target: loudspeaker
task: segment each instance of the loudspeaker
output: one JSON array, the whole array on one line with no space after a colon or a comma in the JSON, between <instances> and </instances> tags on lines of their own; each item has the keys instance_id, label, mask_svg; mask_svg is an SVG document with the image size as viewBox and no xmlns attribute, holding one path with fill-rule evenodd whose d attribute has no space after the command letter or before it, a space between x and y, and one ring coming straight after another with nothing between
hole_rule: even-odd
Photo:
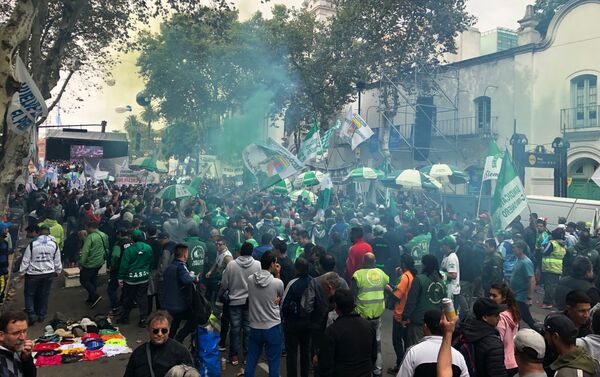
<instances>
[{"instance_id":1,"label":"loudspeaker","mask_svg":"<svg viewBox=\"0 0 600 377\"><path fill-rule=\"evenodd\" d=\"M429 96L419 96L417 98L415 122L413 134L414 134L414 159L418 161L425 161L428 159L432 135L432 127L436 120L436 116L437 110L433 102L433 97Z\"/></svg>"}]
</instances>

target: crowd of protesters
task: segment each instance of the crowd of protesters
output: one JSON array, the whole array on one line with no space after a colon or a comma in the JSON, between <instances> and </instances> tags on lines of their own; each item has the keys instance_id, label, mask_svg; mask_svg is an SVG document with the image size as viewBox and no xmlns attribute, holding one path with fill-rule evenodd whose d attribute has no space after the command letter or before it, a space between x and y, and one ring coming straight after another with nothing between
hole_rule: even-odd
<instances>
[{"instance_id":1,"label":"crowd of protesters","mask_svg":"<svg viewBox=\"0 0 600 377\"><path fill-rule=\"evenodd\" d=\"M545 220L532 213L527 226L518 218L506 229L493 233L488 215L482 213L475 220L446 208L442 215L438 206L417 194L398 193L393 206L370 204L357 206L353 196L338 194L329 207L319 208L304 197L292 200L285 196L205 180L196 197L177 199L156 197L161 185L119 187L103 183L74 188L61 179L57 184L46 184L38 188L19 186L9 197L11 223L0 226L0 244L6 242L7 253L14 247L8 243L15 223L19 225L24 214L30 239L15 272L25 280L26 322L45 321L52 278L65 267L79 266L81 284L87 293L87 305L94 309L105 296L110 301L111 315L119 325L128 325L134 317L140 327L147 328L153 347L184 343L199 325L190 297L199 290L220 318L221 349L232 366L242 365L247 376L253 376L264 348L270 376L278 376L283 354L287 376L379 376L384 374L381 347L381 337L391 337L396 364L386 372L402 377L436 375L435 363L447 324L442 317L442 300L449 297L462 320L452 328L452 362L455 376L539 376L545 368L548 375L570 376L566 369L581 370L588 375L598 375L597 359L600 342L600 313L589 314L600 299L598 274L600 270L600 232L562 218L555 229L547 229ZM146 350L135 351L127 369L126 376L147 376ZM536 288L544 291L541 308L553 310L543 323L536 323L530 312ZM392 310L392 334L381 333L382 317L386 309ZM109 278L107 288L98 288L98 273L105 265ZM539 374L521 371L522 362L543 365ZM170 367L182 362L179 358L154 375L162 377ZM544 333L544 350L537 336L523 329Z\"/></svg>"}]
</instances>

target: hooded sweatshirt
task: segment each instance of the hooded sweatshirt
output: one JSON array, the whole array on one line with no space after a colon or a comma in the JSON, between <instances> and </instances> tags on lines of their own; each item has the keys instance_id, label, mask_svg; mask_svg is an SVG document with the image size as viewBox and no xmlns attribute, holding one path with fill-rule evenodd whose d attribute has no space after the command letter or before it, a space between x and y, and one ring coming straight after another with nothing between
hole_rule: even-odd
<instances>
[{"instance_id":1,"label":"hooded sweatshirt","mask_svg":"<svg viewBox=\"0 0 600 377\"><path fill-rule=\"evenodd\" d=\"M276 302L283 297L284 289L284 284L280 279L276 278L267 270L261 270L248 277L249 324L252 329L259 329L266 330L278 325L281 323L279 306Z\"/></svg>"},{"instance_id":2,"label":"hooded sweatshirt","mask_svg":"<svg viewBox=\"0 0 600 377\"><path fill-rule=\"evenodd\" d=\"M585 349L592 355L595 359L600 360L600 335L595 334L591 334L584 337L576 339L576 345Z\"/></svg>"},{"instance_id":3,"label":"hooded sweatshirt","mask_svg":"<svg viewBox=\"0 0 600 377\"><path fill-rule=\"evenodd\" d=\"M501 339L504 345L504 349L505 359L504 361L506 369L512 369L518 367L514 354L514 338L518 332L519 328L518 324L515 324L512 314L508 310L504 310L506 311L501 312L497 329L499 333Z\"/></svg>"},{"instance_id":4,"label":"hooded sweatshirt","mask_svg":"<svg viewBox=\"0 0 600 377\"><path fill-rule=\"evenodd\" d=\"M561 355L550 365L551 369L556 371L555 377L577 377L578 375L577 370L580 369L593 376L600 372L600 368L597 361L593 359L585 349L581 347L577 347L575 351Z\"/></svg>"},{"instance_id":5,"label":"hooded sweatshirt","mask_svg":"<svg viewBox=\"0 0 600 377\"><path fill-rule=\"evenodd\" d=\"M261 264L251 256L240 256L233 261L227 264L222 276L219 298L224 290L229 290L229 305L232 306L244 305L248 297L248 277L253 274L261 270Z\"/></svg>"},{"instance_id":6,"label":"hooded sweatshirt","mask_svg":"<svg viewBox=\"0 0 600 377\"><path fill-rule=\"evenodd\" d=\"M462 324L462 331L466 342L473 344L475 352L474 358L475 362L475 367L479 377L485 377L506 376L506 370L504 360L504 346L496 329L482 320L477 319L473 317L468 317Z\"/></svg>"}]
</instances>

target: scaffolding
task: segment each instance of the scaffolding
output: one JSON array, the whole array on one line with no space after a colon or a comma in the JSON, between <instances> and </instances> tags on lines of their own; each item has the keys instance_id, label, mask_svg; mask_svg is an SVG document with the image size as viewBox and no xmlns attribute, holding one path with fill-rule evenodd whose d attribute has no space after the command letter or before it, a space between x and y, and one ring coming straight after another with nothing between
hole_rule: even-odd
<instances>
[{"instance_id":1,"label":"scaffolding","mask_svg":"<svg viewBox=\"0 0 600 377\"><path fill-rule=\"evenodd\" d=\"M395 80L383 71L379 83L380 96L385 91L393 90L398 96L398 104L397 108L386 107L380 97L378 111L380 118L380 127L389 127L389 137L399 139L399 146L390 149L387 144L382 147L390 152L400 153L408 157L411 167L415 167L415 153L417 149L414 136L415 122L418 107L433 107L434 111L430 117L427 111L422 112L432 126L432 139L442 140L436 148L431 142L428 148L417 147L421 149L427 149L429 153L426 162L432 164L431 156L440 154L453 155L456 160L464 156L459 145L459 111L460 77L458 68L451 66L434 66L420 66L411 76ZM419 97L433 97L433 106L416 103ZM390 141L384 140L386 144Z\"/></svg>"}]
</instances>

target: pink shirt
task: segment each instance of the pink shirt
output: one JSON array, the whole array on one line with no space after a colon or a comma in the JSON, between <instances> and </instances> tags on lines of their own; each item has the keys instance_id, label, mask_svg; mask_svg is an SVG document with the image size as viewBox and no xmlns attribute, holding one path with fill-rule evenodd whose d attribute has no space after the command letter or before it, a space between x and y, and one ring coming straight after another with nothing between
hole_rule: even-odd
<instances>
[{"instance_id":1,"label":"pink shirt","mask_svg":"<svg viewBox=\"0 0 600 377\"><path fill-rule=\"evenodd\" d=\"M510 369L517 368L517 365L514 354L514 338L518 331L518 324L515 324L511 314L508 310L504 310L500 315L499 321L497 327L501 339L504 345L505 365L505 369Z\"/></svg>"}]
</instances>

